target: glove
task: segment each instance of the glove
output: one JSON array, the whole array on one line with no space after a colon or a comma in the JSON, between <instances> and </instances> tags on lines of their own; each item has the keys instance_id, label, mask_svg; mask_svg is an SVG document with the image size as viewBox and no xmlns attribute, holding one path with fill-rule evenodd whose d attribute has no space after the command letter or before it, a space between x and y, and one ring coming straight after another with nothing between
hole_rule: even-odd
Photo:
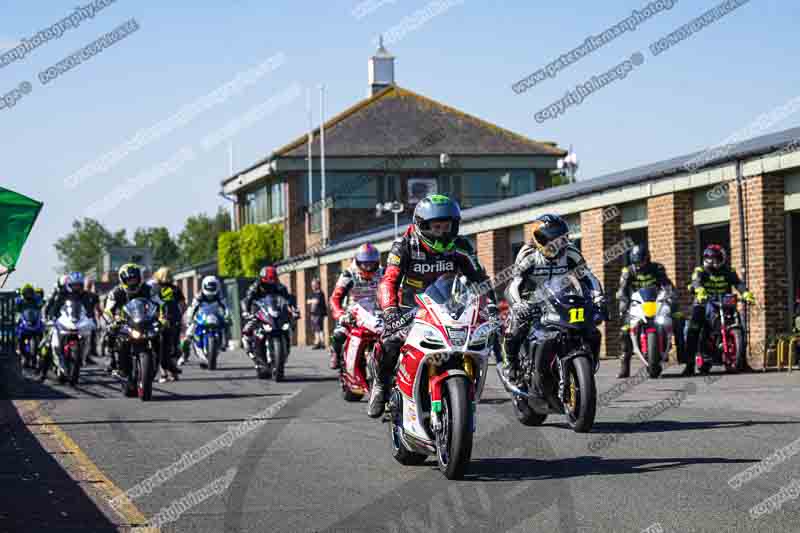
<instances>
[{"instance_id":1,"label":"glove","mask_svg":"<svg viewBox=\"0 0 800 533\"><path fill-rule=\"evenodd\" d=\"M696 289L695 290L695 297L698 303L702 303L708 299L708 295L706 290L704 287L700 287Z\"/></svg>"},{"instance_id":2,"label":"glove","mask_svg":"<svg viewBox=\"0 0 800 533\"><path fill-rule=\"evenodd\" d=\"M750 291L747 291L742 294L742 297L746 303L751 304L756 304L756 300L754 296Z\"/></svg>"},{"instance_id":3,"label":"glove","mask_svg":"<svg viewBox=\"0 0 800 533\"><path fill-rule=\"evenodd\" d=\"M399 323L401 316L397 307L390 307L385 309L383 313L383 317L384 327L386 331L394 331L400 328L400 324Z\"/></svg>"},{"instance_id":4,"label":"glove","mask_svg":"<svg viewBox=\"0 0 800 533\"><path fill-rule=\"evenodd\" d=\"M628 302L626 301L620 301L619 304L619 313L621 317L625 317L623 316L627 313L628 307Z\"/></svg>"},{"instance_id":5,"label":"glove","mask_svg":"<svg viewBox=\"0 0 800 533\"><path fill-rule=\"evenodd\" d=\"M532 314L533 310L533 305L526 301L525 301L514 304L510 310L515 318L525 318Z\"/></svg>"},{"instance_id":6,"label":"glove","mask_svg":"<svg viewBox=\"0 0 800 533\"><path fill-rule=\"evenodd\" d=\"M345 327L351 327L355 325L355 320L353 316L349 313L344 313L341 317L339 321L340 324Z\"/></svg>"}]
</instances>

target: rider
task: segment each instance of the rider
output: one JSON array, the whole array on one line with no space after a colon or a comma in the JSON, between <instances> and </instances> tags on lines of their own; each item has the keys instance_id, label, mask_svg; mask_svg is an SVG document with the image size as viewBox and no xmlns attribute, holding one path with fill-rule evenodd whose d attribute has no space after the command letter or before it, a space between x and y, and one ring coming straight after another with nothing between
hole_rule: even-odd
<instances>
[{"instance_id":1,"label":"rider","mask_svg":"<svg viewBox=\"0 0 800 533\"><path fill-rule=\"evenodd\" d=\"M107 295L104 314L111 324L111 333L116 335L118 328L118 314L128 302L136 298L143 298L151 300L156 296L150 285L143 283L142 269L139 265L132 263L126 263L118 270L119 284ZM125 338L119 338L118 343L118 366L117 375L126 379L132 368L132 363L129 343L125 342Z\"/></svg>"},{"instance_id":2,"label":"rider","mask_svg":"<svg viewBox=\"0 0 800 533\"><path fill-rule=\"evenodd\" d=\"M507 380L514 382L518 379L519 367L518 355L522 345L527 337L531 327L541 316L541 299L537 291L543 283L556 276L574 273L589 288L593 302L598 312L594 322L599 322L608 319L606 301L601 283L591 271L582 255L569 238L569 227L565 220L559 216L551 214L545 214L534 220L530 241L521 248L515 261L516 273L506 290L506 294L511 310L503 341L504 361L502 371ZM595 357L599 357L601 334L596 328L590 340ZM545 343L535 346L536 360L542 360Z\"/></svg>"},{"instance_id":3,"label":"rider","mask_svg":"<svg viewBox=\"0 0 800 533\"><path fill-rule=\"evenodd\" d=\"M623 268L617 295L620 315L625 323L621 331L621 338L623 345L623 351L620 370L617 377L621 379L629 377L630 373L630 363L633 351L632 343L628 329L626 316L630 305L631 296L637 291L644 288L655 288L659 290L664 290L671 307L673 303L674 286L669 278L663 265L652 261L648 248L646 244L637 244L629 252L630 266ZM683 327L677 322L674 331L676 345L679 355L679 359L682 359L683 342Z\"/></svg>"},{"instance_id":4,"label":"rider","mask_svg":"<svg viewBox=\"0 0 800 533\"><path fill-rule=\"evenodd\" d=\"M378 289L378 301L384 312L385 329L381 339L382 354L379 363L378 376L371 390L368 411L370 417L377 418L384 412L386 395L399 354L410 328L407 323L412 319L408 314L401 314L401 309L407 311L415 306L414 298L416 294L423 291L443 274L464 274L471 283L481 283L489 279L470 243L458 234L461 215L459 204L444 195L435 194L428 196L419 202L414 211L413 222L399 239L395 240L388 257L385 272ZM496 320L497 313L495 289L490 285L486 295L489 301L487 312L491 320Z\"/></svg>"},{"instance_id":5,"label":"rider","mask_svg":"<svg viewBox=\"0 0 800 533\"><path fill-rule=\"evenodd\" d=\"M186 304L183 292L174 282L171 269L167 267L161 267L154 273L152 288L157 294L162 303L161 310L161 315L166 325L162 331L162 338L164 343L165 353L161 360L162 376L158 381L162 383L169 380L177 381L181 370L176 367L174 358L178 355L179 338L181 326L181 318L185 310Z\"/></svg>"},{"instance_id":6,"label":"rider","mask_svg":"<svg viewBox=\"0 0 800 533\"><path fill-rule=\"evenodd\" d=\"M18 295L15 299L15 313L20 314L28 309L33 309L40 312L44 303L32 284L27 283L18 290ZM23 338L18 338L18 347L19 353L22 353Z\"/></svg>"},{"instance_id":7,"label":"rider","mask_svg":"<svg viewBox=\"0 0 800 533\"><path fill-rule=\"evenodd\" d=\"M91 310L89 313L90 318L95 322L95 330L92 331L89 352L87 356L87 362L94 365L94 362L91 358L91 356L98 356L97 351L97 337L96 335L98 323L98 319L102 314L102 310L99 297L95 291L95 280L90 276L85 279L84 291Z\"/></svg>"},{"instance_id":8,"label":"rider","mask_svg":"<svg viewBox=\"0 0 800 533\"><path fill-rule=\"evenodd\" d=\"M708 246L703 253L703 266L695 268L690 288L695 296L688 330L686 346L686 367L681 375L685 377L694 375L695 369L695 355L697 354L701 331L706 324L706 301L710 295L718 295L731 294L733 287L739 292L746 303L755 304L755 298L732 267L727 266L727 255L724 249L719 245L714 244Z\"/></svg>"},{"instance_id":9,"label":"rider","mask_svg":"<svg viewBox=\"0 0 800 533\"><path fill-rule=\"evenodd\" d=\"M190 348L190 343L193 336L196 325L194 321L195 316L202 303L216 303L223 309L226 325L230 320L230 313L225 300L219 280L214 276L205 276L201 283L201 291L193 300L186 314L187 318L187 329L181 347L183 354L178 363L181 366L185 363L191 353ZM225 351L227 342L222 342L220 347L221 351Z\"/></svg>"},{"instance_id":10,"label":"rider","mask_svg":"<svg viewBox=\"0 0 800 533\"><path fill-rule=\"evenodd\" d=\"M358 302L366 299L376 305L376 293L379 281L382 276L379 251L370 243L365 243L358 248L348 269L341 273L330 299L330 303L333 319L338 321L332 335L332 344L330 364L330 368L334 370L340 368L343 346L352 326L354 325L353 318L347 311L347 306L352 302Z\"/></svg>"},{"instance_id":11,"label":"rider","mask_svg":"<svg viewBox=\"0 0 800 533\"><path fill-rule=\"evenodd\" d=\"M279 282L278 275L276 267L270 265L264 267L260 270L258 279L251 284L246 293L244 298L241 303L243 314L242 341L246 352L250 353L252 345L251 338L259 321L252 315L253 310L252 307L254 301L269 295L279 295L287 300L290 311L294 317L298 317L295 298L289 292L285 285Z\"/></svg>"},{"instance_id":12,"label":"rider","mask_svg":"<svg viewBox=\"0 0 800 533\"><path fill-rule=\"evenodd\" d=\"M94 316L93 301L84 290L85 279L83 273L79 272L73 272L61 278L62 289L59 293L55 291L48 303L49 310L47 312L51 318L55 319L67 300L73 300L82 305L88 317ZM85 356L84 365L89 364L95 364L86 351ZM47 342L48 344L52 343L57 332L53 328Z\"/></svg>"}]
</instances>

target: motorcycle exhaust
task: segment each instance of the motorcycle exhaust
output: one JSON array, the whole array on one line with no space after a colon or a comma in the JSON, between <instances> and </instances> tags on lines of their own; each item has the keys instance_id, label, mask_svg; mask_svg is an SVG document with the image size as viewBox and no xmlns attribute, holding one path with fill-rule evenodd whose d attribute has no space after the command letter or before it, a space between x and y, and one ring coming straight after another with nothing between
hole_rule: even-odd
<instances>
[{"instance_id":1,"label":"motorcycle exhaust","mask_svg":"<svg viewBox=\"0 0 800 533\"><path fill-rule=\"evenodd\" d=\"M499 366L496 366L496 371L500 380L507 392L508 392L516 396L519 396L527 399L532 397L531 394L523 391L505 379Z\"/></svg>"}]
</instances>

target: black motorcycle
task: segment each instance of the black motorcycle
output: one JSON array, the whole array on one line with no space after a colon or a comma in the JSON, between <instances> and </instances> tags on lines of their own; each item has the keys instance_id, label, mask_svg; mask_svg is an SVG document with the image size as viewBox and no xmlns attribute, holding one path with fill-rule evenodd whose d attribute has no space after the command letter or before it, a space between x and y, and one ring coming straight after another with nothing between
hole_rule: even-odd
<instances>
[{"instance_id":1,"label":"black motorcycle","mask_svg":"<svg viewBox=\"0 0 800 533\"><path fill-rule=\"evenodd\" d=\"M512 401L516 415L522 424L530 426L542 425L549 414L565 414L570 427L576 432L582 433L591 431L595 418L597 395L594 375L599 367L599 360L595 357L590 341L599 334L594 323L598 320L597 312L586 289L574 275L569 274L546 281L537 292L537 297L541 302L541 316L535 321L519 355L519 386L508 381L498 367L498 374L504 386L512 395ZM536 351L536 346L544 347Z\"/></svg>"},{"instance_id":2,"label":"black motorcycle","mask_svg":"<svg viewBox=\"0 0 800 533\"><path fill-rule=\"evenodd\" d=\"M260 379L267 379L271 377L278 381L282 381L284 376L284 368L288 357L292 328L293 317L289 310L288 301L279 295L268 295L254 302L255 310L254 316L260 322L254 333L254 352L251 356L256 366L257 374Z\"/></svg>"},{"instance_id":3,"label":"black motorcycle","mask_svg":"<svg viewBox=\"0 0 800 533\"><path fill-rule=\"evenodd\" d=\"M131 368L125 388L125 395L129 397L138 397L143 401L149 401L152 396L153 382L158 372L159 364L161 325L158 320L159 306L154 302L144 298L135 298L125 305L122 313L124 320L119 329L121 343L128 344L131 358Z\"/></svg>"}]
</instances>

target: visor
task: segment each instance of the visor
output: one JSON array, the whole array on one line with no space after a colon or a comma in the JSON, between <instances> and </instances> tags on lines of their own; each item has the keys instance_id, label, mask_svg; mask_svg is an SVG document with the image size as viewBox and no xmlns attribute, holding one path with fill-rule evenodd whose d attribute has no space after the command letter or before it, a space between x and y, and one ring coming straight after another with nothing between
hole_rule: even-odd
<instances>
[{"instance_id":1,"label":"visor","mask_svg":"<svg viewBox=\"0 0 800 533\"><path fill-rule=\"evenodd\" d=\"M357 264L358 268L364 271L369 272L374 272L378 270L379 264L376 262L357 262Z\"/></svg>"}]
</instances>

